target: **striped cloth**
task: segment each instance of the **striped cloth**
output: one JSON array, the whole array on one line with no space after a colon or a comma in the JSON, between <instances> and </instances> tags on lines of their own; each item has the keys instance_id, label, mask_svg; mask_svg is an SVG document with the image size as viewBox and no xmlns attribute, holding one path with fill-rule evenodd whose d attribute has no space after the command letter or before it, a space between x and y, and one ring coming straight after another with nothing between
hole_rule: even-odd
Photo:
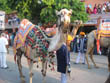
<instances>
[{"instance_id":1,"label":"striped cloth","mask_svg":"<svg viewBox=\"0 0 110 83\"><path fill-rule=\"evenodd\" d=\"M16 54L16 49L17 49L25 45L25 43L26 37L30 30L31 32L32 29L35 25L30 22L29 20L25 19L23 19L20 24L19 29L18 27L18 31L15 37L14 42L14 47L13 45L14 49L14 54Z\"/></svg>"},{"instance_id":2,"label":"striped cloth","mask_svg":"<svg viewBox=\"0 0 110 83\"><path fill-rule=\"evenodd\" d=\"M100 35L101 36L106 37L110 37L110 20L106 19L102 19L99 21L101 21L98 31L98 32Z\"/></svg>"},{"instance_id":3,"label":"striped cloth","mask_svg":"<svg viewBox=\"0 0 110 83\"><path fill-rule=\"evenodd\" d=\"M33 49L37 49L36 50L37 57L46 57L48 54L48 49L49 43L44 37L42 33L44 33L46 35L44 31L41 30L39 26L35 26L30 32L29 30L29 33L26 38L26 45L27 45L33 48Z\"/></svg>"}]
</instances>

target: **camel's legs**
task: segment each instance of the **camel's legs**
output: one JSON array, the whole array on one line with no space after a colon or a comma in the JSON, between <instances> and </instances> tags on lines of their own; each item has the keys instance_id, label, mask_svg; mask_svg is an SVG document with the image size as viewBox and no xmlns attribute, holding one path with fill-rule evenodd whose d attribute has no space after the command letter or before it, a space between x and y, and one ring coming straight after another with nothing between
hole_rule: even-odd
<instances>
[{"instance_id":1,"label":"camel's legs","mask_svg":"<svg viewBox=\"0 0 110 83\"><path fill-rule=\"evenodd\" d=\"M108 59L108 69L110 73L110 50L109 48Z\"/></svg>"},{"instance_id":2,"label":"camel's legs","mask_svg":"<svg viewBox=\"0 0 110 83\"><path fill-rule=\"evenodd\" d=\"M95 68L99 68L98 67L95 62L93 58L93 53L94 49L92 47L90 54L90 58L93 63Z\"/></svg>"},{"instance_id":3,"label":"camel's legs","mask_svg":"<svg viewBox=\"0 0 110 83\"><path fill-rule=\"evenodd\" d=\"M88 55L89 55L92 49L91 48L87 50L85 57L87 62L88 68L89 69L91 69L88 59Z\"/></svg>"},{"instance_id":4,"label":"camel's legs","mask_svg":"<svg viewBox=\"0 0 110 83\"><path fill-rule=\"evenodd\" d=\"M22 72L22 68L21 61L22 54L21 50L18 50L17 53L17 63L20 75L20 76L22 83L25 83L24 77Z\"/></svg>"},{"instance_id":5,"label":"camel's legs","mask_svg":"<svg viewBox=\"0 0 110 83\"><path fill-rule=\"evenodd\" d=\"M42 71L43 79L43 83L46 83L45 79L46 75L47 66L47 62L45 61L43 61L42 64Z\"/></svg>"},{"instance_id":6,"label":"camel's legs","mask_svg":"<svg viewBox=\"0 0 110 83\"><path fill-rule=\"evenodd\" d=\"M29 51L30 58L33 60L28 60L29 68L30 79L30 83L32 83L33 71L32 73L33 66L34 62L33 64L34 57L36 54L36 49L32 49L29 47L27 48L31 50L26 50ZM26 53L27 53L27 52L26 51ZM31 57L31 55L32 55L32 56Z\"/></svg>"},{"instance_id":7,"label":"camel's legs","mask_svg":"<svg viewBox=\"0 0 110 83\"><path fill-rule=\"evenodd\" d=\"M33 61L30 61L29 68L30 79L30 83L32 83L32 79L33 73L32 71L33 67Z\"/></svg>"}]
</instances>

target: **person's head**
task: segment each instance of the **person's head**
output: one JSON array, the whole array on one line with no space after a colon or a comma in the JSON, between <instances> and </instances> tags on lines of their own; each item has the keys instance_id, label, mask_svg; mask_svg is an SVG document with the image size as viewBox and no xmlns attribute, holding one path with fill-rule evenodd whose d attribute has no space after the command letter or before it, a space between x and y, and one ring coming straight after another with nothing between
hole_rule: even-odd
<instances>
[{"instance_id":1,"label":"person's head","mask_svg":"<svg viewBox=\"0 0 110 83\"><path fill-rule=\"evenodd\" d=\"M1 37L5 37L5 33L1 33Z\"/></svg>"},{"instance_id":2,"label":"person's head","mask_svg":"<svg viewBox=\"0 0 110 83\"><path fill-rule=\"evenodd\" d=\"M96 7L96 4L93 6Z\"/></svg>"},{"instance_id":3,"label":"person's head","mask_svg":"<svg viewBox=\"0 0 110 83\"><path fill-rule=\"evenodd\" d=\"M5 31L5 34L8 34L8 31Z\"/></svg>"},{"instance_id":4,"label":"person's head","mask_svg":"<svg viewBox=\"0 0 110 83\"><path fill-rule=\"evenodd\" d=\"M85 36L85 32L80 32L80 36L83 37Z\"/></svg>"}]
</instances>

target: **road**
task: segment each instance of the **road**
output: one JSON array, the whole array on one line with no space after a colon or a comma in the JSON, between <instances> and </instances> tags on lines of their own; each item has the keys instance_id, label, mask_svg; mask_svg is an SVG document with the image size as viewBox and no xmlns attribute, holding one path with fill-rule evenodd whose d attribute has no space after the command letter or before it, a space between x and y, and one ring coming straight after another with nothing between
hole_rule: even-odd
<instances>
[{"instance_id":1,"label":"road","mask_svg":"<svg viewBox=\"0 0 110 83\"><path fill-rule=\"evenodd\" d=\"M84 64L74 64L77 54L78 53L71 53L71 76L72 77L68 78L68 83L104 83L107 78L107 77L109 73L107 69L107 58L106 56L94 55L94 60L95 58L96 63L99 67L99 69L94 68L93 65L89 59L89 61L92 67L92 69L87 69L87 64L83 65ZM20 83L20 79L19 74L17 67L17 63L16 65L13 58L13 54L12 49L11 47L9 50L10 51L7 57L7 63L9 67L9 69L0 69L0 83ZM60 83L60 74L56 69L56 64L55 66L55 71L52 71L48 68L47 72L46 83ZM41 67L41 66L38 68L36 68L36 64L35 63L33 71L34 73L33 79L33 83L42 83ZM22 59L23 69L23 73L25 76L26 83L29 83L29 73L28 73L29 71L26 58L24 56Z\"/></svg>"}]
</instances>

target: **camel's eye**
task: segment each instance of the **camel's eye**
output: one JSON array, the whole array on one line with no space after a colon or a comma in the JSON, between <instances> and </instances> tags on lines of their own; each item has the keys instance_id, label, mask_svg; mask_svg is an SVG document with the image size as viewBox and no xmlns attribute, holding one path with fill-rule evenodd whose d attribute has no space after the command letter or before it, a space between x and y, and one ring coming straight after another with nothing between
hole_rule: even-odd
<instances>
[{"instance_id":1,"label":"camel's eye","mask_svg":"<svg viewBox=\"0 0 110 83\"><path fill-rule=\"evenodd\" d=\"M56 15L59 17L61 17L61 15Z\"/></svg>"},{"instance_id":2,"label":"camel's eye","mask_svg":"<svg viewBox=\"0 0 110 83\"><path fill-rule=\"evenodd\" d=\"M68 16L71 16L72 14L73 13L68 13Z\"/></svg>"},{"instance_id":3,"label":"camel's eye","mask_svg":"<svg viewBox=\"0 0 110 83\"><path fill-rule=\"evenodd\" d=\"M61 13L61 17L62 17L66 14L63 13Z\"/></svg>"}]
</instances>

